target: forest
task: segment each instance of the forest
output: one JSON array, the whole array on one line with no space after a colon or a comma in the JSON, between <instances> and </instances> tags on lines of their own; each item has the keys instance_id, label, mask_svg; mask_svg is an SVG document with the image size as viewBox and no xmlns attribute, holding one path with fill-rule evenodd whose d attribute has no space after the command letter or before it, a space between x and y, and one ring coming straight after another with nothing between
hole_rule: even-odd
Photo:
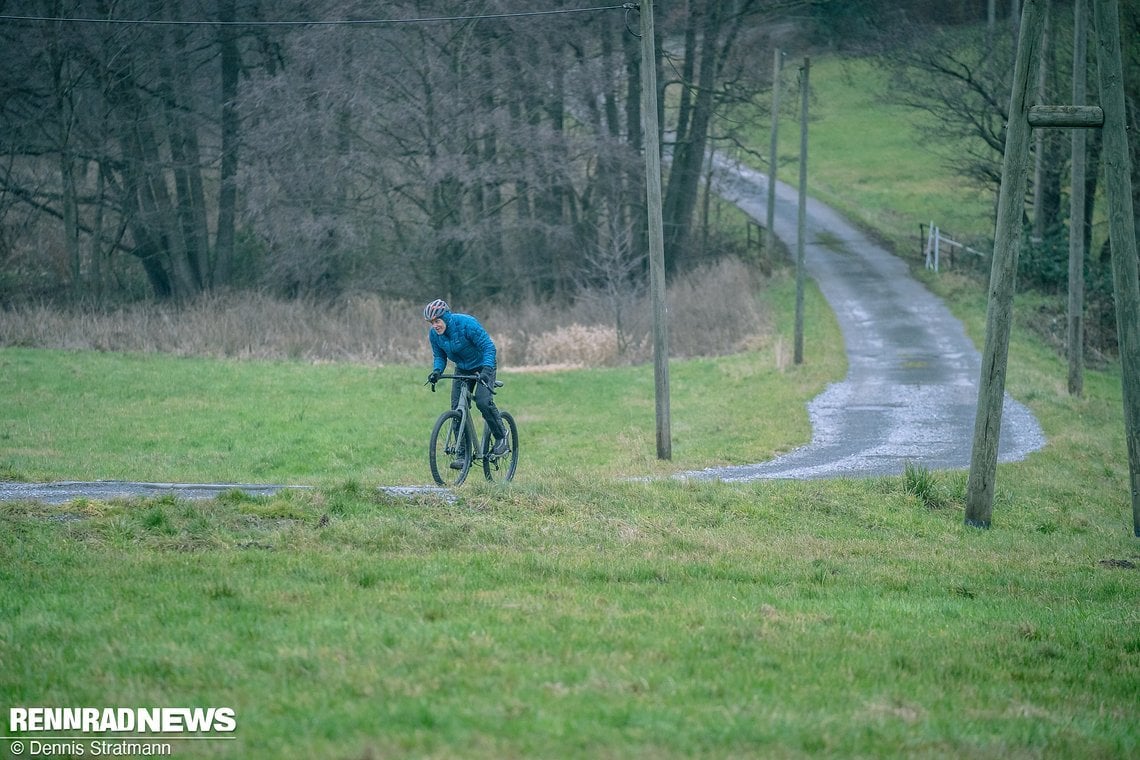
<instances>
[{"instance_id":1,"label":"forest","mask_svg":"<svg viewBox=\"0 0 1140 760\"><path fill-rule=\"evenodd\" d=\"M459 301L568 301L587 288L638 289L646 276L645 202L637 4L584 0L441 0L385 3L240 0L38 0L0 6L0 263L0 305L39 302L104 305L139 301L184 302L208 293L249 291L280 297L334 298L361 292L396 298L438 295ZM662 141L667 158L663 205L666 266L670 278L734 252L707 216L708 150L749 151L745 135L769 119L772 50L778 48L874 57L893 73L891 97L940 117L947 134L975 146L960 169L989 192L996 192L1018 3L978 0L937 3L873 0L661 0L655 4ZM1036 149L1054 153L1035 185L1038 237L1061 238L1065 228L1066 144L1059 138ZM1067 102L1072 53L1072 1L1055 0L1042 81L1054 102ZM1137 71L1140 12L1127 0L1121 5L1127 71ZM1060 277L1044 259L1034 264L1045 283ZM1136 106L1138 77L1127 77L1129 103ZM1096 172L1090 172L1089 205L1096 204ZM748 158L761 166L768 159L753 148Z\"/></svg>"}]
</instances>

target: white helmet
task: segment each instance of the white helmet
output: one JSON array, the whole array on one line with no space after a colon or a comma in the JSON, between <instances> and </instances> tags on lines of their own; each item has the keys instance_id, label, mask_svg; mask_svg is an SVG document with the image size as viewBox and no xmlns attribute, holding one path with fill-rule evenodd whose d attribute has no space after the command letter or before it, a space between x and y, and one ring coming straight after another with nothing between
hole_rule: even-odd
<instances>
[{"instance_id":1,"label":"white helmet","mask_svg":"<svg viewBox=\"0 0 1140 760\"><path fill-rule=\"evenodd\" d=\"M450 311L448 304L441 299L437 299L425 306L423 313L425 321L431 321L442 316L445 313Z\"/></svg>"}]
</instances>

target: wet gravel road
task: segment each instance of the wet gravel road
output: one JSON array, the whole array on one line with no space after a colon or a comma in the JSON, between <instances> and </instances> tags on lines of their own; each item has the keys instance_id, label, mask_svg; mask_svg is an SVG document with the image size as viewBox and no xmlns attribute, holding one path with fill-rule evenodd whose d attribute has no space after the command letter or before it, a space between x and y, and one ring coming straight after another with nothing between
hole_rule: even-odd
<instances>
[{"instance_id":1,"label":"wet gravel road","mask_svg":"<svg viewBox=\"0 0 1140 760\"><path fill-rule=\"evenodd\" d=\"M929 469L969 468L981 357L960 323L939 300L909 274L905 263L882 248L826 205L809 199L806 210L805 265L837 316L848 357L849 370L845 380L830 386L808 406L814 436L808 445L768 462L682 473L679 477L733 481L767 478L805 478L858 477L901 474L908 462ZM1006 395L999 446L1000 461L1016 461L1041 448L1046 440L1036 419L1026 407ZM766 220L767 177L761 173L721 163L721 194L757 220ZM781 184L777 188L775 232L791 250L795 248L799 193L789 185ZM810 361L811 346L805 346L805 359Z\"/></svg>"},{"instance_id":2,"label":"wet gravel road","mask_svg":"<svg viewBox=\"0 0 1140 760\"><path fill-rule=\"evenodd\" d=\"M846 379L830 386L808 406L814 436L808 445L768 462L679 473L681 478L739 481L769 478L799 479L901 475L908 462L929 469L968 468L981 359L960 323L940 301L908 274L907 266L822 203L807 202L805 264L838 317L850 366ZM107 481L37 484L0 482L0 501L27 500L60 503L79 498L101 499L172 494L188 499L212 498L234 488L253 495L269 494L292 486L245 484L166 484ZM999 448L1000 461L1015 461L1044 446L1045 438L1030 410L1006 396ZM720 165L721 193L757 220L766 220L766 176L742 167ZM797 190L780 183L777 194L775 232L790 249L795 247L798 206ZM395 495L450 494L444 489L423 487L381 489ZM810 362L811 345L804 348Z\"/></svg>"}]
</instances>

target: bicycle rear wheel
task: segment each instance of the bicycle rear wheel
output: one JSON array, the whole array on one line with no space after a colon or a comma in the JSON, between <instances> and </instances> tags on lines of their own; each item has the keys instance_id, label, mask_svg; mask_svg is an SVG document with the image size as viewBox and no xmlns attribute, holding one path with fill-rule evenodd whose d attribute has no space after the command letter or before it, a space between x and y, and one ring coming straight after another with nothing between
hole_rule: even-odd
<instances>
[{"instance_id":1,"label":"bicycle rear wheel","mask_svg":"<svg viewBox=\"0 0 1140 760\"><path fill-rule=\"evenodd\" d=\"M473 456L473 442L467 440L467 432L461 427L462 417L460 411L452 410L440 415L432 429L429 446L429 462L432 475L436 483L442 486L458 486L465 480L471 467ZM452 468L454 462L458 467Z\"/></svg>"},{"instance_id":2,"label":"bicycle rear wheel","mask_svg":"<svg viewBox=\"0 0 1140 760\"><path fill-rule=\"evenodd\" d=\"M514 476L518 462L519 450L517 427L513 418L508 412L501 412L503 425L507 432L508 452L502 456L494 457L489 454L493 443L490 429L485 429L483 439L483 467L486 480L495 480L510 481Z\"/></svg>"}]
</instances>

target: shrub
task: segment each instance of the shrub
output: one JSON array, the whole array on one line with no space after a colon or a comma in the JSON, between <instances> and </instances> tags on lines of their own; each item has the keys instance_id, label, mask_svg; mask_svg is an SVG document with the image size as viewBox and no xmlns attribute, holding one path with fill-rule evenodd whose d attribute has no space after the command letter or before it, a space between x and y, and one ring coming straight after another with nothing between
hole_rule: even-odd
<instances>
[{"instance_id":1,"label":"shrub","mask_svg":"<svg viewBox=\"0 0 1140 760\"><path fill-rule=\"evenodd\" d=\"M541 364L568 364L580 366L601 366L615 364L619 355L616 329L599 325L590 326L573 324L543 334L532 343L531 361Z\"/></svg>"}]
</instances>

